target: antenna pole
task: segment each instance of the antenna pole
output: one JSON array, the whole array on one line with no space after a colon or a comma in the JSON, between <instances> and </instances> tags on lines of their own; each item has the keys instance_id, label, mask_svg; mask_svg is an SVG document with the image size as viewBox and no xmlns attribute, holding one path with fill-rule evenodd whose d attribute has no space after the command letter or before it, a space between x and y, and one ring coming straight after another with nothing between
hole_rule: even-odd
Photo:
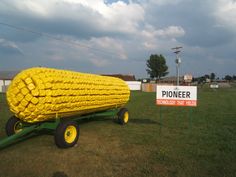
<instances>
[{"instance_id":1,"label":"antenna pole","mask_svg":"<svg viewBox=\"0 0 236 177\"><path fill-rule=\"evenodd\" d=\"M176 62L176 76L177 82L176 80L176 85L179 86L179 70L181 61L179 55L179 53L182 51L180 49L184 47L179 46L181 47L176 47L171 49L175 51L174 52L176 55L175 64Z\"/></svg>"}]
</instances>

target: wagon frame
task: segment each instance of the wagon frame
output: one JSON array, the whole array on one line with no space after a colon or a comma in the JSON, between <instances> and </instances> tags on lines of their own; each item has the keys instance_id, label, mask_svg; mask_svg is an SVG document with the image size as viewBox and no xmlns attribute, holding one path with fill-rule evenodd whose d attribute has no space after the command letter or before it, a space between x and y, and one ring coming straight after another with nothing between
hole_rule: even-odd
<instances>
[{"instance_id":1,"label":"wagon frame","mask_svg":"<svg viewBox=\"0 0 236 177\"><path fill-rule=\"evenodd\" d=\"M82 119L87 119L95 117L113 117L119 124L123 125L128 123L129 118L129 114L127 108L116 108L108 110L96 112L82 115L65 118L59 118L57 113L54 119L49 121L40 122L34 123L27 123L22 121L14 116L11 117L7 122L5 128L7 137L1 140L0 141L0 150L10 145L26 139L31 136L40 132L47 131L54 131L54 136L55 144L60 148L67 148L72 147L77 144L79 137L80 130L79 126L79 122Z\"/></svg>"}]
</instances>

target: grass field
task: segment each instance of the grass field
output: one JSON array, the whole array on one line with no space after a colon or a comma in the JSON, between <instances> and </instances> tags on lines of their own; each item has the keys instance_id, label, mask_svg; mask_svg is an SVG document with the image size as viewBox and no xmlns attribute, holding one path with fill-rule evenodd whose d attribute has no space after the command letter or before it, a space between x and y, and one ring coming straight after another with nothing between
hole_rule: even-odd
<instances>
[{"instance_id":1,"label":"grass field","mask_svg":"<svg viewBox=\"0 0 236 177\"><path fill-rule=\"evenodd\" d=\"M80 138L77 146L69 149L58 149L54 144L54 137L48 134L34 137L9 147L0 151L0 177L12 177L16 176L29 177L78 177L82 176L91 177L142 177L146 176L161 177L236 177L236 89L233 88L215 90L205 89L198 90L198 108L168 107L162 107L161 109L155 105L155 93L132 92L130 101L127 107L130 112L130 120L127 125L121 126L117 124L110 118L98 118L81 122L80 129ZM0 112L0 139L5 136L4 126L10 114L7 109L4 95L1 95Z\"/></svg>"}]
</instances>

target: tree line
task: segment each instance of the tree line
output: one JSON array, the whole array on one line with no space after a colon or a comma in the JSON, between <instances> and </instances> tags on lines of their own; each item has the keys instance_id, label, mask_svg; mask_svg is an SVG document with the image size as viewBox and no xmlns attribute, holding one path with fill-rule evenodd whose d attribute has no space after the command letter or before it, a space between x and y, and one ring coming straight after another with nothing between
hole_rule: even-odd
<instances>
[{"instance_id":1,"label":"tree line","mask_svg":"<svg viewBox=\"0 0 236 177\"><path fill-rule=\"evenodd\" d=\"M211 73L210 75L208 74L206 74L202 76L193 78L193 81L197 81L199 83L205 82L209 79L211 82L223 80L231 82L232 81L236 81L236 77L235 75L229 76L231 75L226 75L222 78L221 79L218 77L216 77L215 73Z\"/></svg>"},{"instance_id":2,"label":"tree line","mask_svg":"<svg viewBox=\"0 0 236 177\"><path fill-rule=\"evenodd\" d=\"M151 54L149 58L149 59L146 60L146 64L147 68L146 70L151 79L160 80L160 79L168 74L168 66L166 65L166 61L165 57L161 54L160 55L156 54ZM203 75L203 76L193 78L193 81L197 81L199 83L205 82L208 80L213 81L222 80L218 77L216 77L216 74L212 72L213 73ZM235 75L229 76L231 75L227 75L221 79L228 81L236 81L236 77Z\"/></svg>"}]
</instances>

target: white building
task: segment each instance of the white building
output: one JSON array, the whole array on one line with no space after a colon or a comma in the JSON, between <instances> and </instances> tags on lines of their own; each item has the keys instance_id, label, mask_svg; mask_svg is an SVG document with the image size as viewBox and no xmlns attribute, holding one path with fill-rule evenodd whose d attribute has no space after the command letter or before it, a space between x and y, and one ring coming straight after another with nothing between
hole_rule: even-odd
<instances>
[{"instance_id":1,"label":"white building","mask_svg":"<svg viewBox=\"0 0 236 177\"><path fill-rule=\"evenodd\" d=\"M5 93L8 87L11 82L11 81L13 78L18 72L19 71L0 71L0 92L4 92Z\"/></svg>"},{"instance_id":2,"label":"white building","mask_svg":"<svg viewBox=\"0 0 236 177\"><path fill-rule=\"evenodd\" d=\"M141 90L141 82L139 81L125 81L129 87L130 90Z\"/></svg>"}]
</instances>

